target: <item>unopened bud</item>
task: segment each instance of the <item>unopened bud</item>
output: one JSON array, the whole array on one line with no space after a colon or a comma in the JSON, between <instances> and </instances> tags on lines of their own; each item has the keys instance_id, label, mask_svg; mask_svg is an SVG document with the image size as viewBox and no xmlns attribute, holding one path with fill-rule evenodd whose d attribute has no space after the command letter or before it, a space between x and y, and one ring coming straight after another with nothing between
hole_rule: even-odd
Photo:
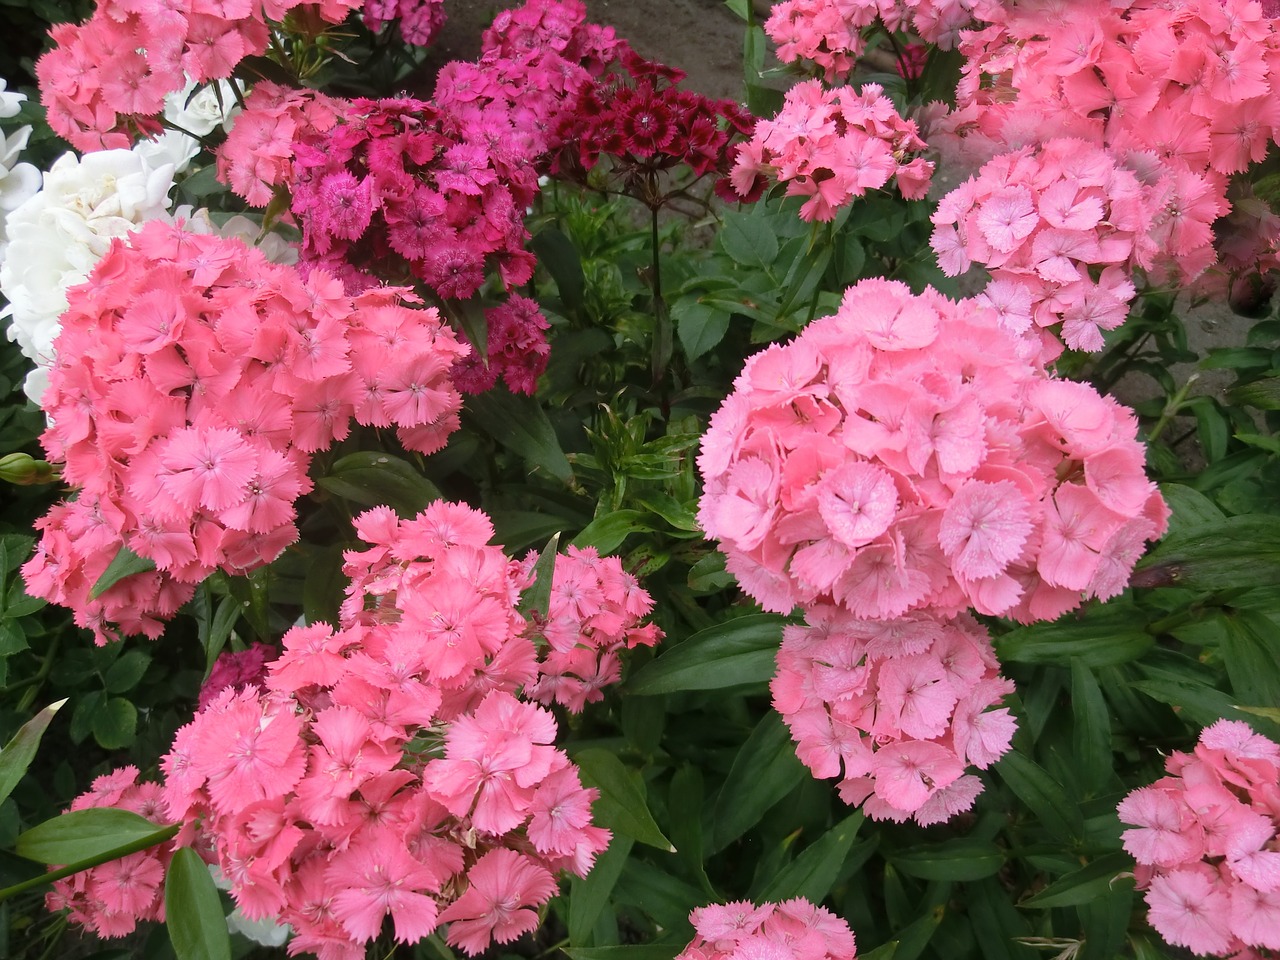
<instances>
[{"instance_id":1,"label":"unopened bud","mask_svg":"<svg viewBox=\"0 0 1280 960\"><path fill-rule=\"evenodd\" d=\"M11 453L0 458L0 480L17 485L30 485L56 482L59 478L59 473L53 465L43 460L37 460L25 453Z\"/></svg>"}]
</instances>

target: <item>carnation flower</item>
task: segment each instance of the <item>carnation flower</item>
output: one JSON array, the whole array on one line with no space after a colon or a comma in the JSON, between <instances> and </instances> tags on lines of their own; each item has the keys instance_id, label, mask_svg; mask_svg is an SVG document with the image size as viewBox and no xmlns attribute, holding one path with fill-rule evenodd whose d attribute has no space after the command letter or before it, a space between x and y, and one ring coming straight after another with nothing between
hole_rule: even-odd
<instances>
[{"instance_id":1,"label":"carnation flower","mask_svg":"<svg viewBox=\"0 0 1280 960\"><path fill-rule=\"evenodd\" d=\"M1280 814L1275 803L1280 782L1280 746L1255 733L1244 722L1221 720L1203 731L1193 753L1174 752L1164 763L1168 775L1127 795L1117 808L1121 821L1131 827L1122 834L1125 848L1137 861L1138 888L1145 891L1149 922L1167 942L1201 955L1240 956L1280 949L1280 853L1275 849L1280 835Z\"/></svg>"},{"instance_id":2,"label":"carnation flower","mask_svg":"<svg viewBox=\"0 0 1280 960\"><path fill-rule=\"evenodd\" d=\"M848 290L836 315L813 321L791 344L772 346L749 359L704 438L699 464L705 485L698 518L708 537L719 539L729 567L746 591L768 610L788 612L797 605L836 605L863 619L890 620L916 610L947 618L966 608L1025 621L1054 618L1091 595L1104 598L1118 594L1137 556L1131 544L1163 533L1168 510L1144 474L1133 414L1086 385L1052 379L990 311L970 300L957 305L930 290L917 297L898 281L867 280Z\"/></svg>"},{"instance_id":3,"label":"carnation flower","mask_svg":"<svg viewBox=\"0 0 1280 960\"><path fill-rule=\"evenodd\" d=\"M676 960L729 960L747 957L793 957L797 960L853 960L856 952L853 932L842 919L800 897L779 903L765 903L757 907L747 900L696 908L689 914L696 936L678 956Z\"/></svg>"}]
</instances>

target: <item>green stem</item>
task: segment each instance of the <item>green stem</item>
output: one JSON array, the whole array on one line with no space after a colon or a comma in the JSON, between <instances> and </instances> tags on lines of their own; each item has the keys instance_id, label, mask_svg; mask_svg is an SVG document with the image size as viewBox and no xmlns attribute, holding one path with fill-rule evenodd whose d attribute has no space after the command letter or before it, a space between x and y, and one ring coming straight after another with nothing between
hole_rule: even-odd
<instances>
[{"instance_id":1,"label":"green stem","mask_svg":"<svg viewBox=\"0 0 1280 960\"><path fill-rule=\"evenodd\" d=\"M1148 444L1154 443L1171 421L1178 413L1192 386L1198 379L1198 373L1192 373L1186 382L1166 404L1159 419L1146 439Z\"/></svg>"},{"instance_id":2,"label":"green stem","mask_svg":"<svg viewBox=\"0 0 1280 960\"><path fill-rule=\"evenodd\" d=\"M61 632L54 632L51 637L49 645L38 671L33 677L16 683L4 690L6 694L10 691L24 686L28 687L17 707L20 714L25 714L30 708L42 684L49 674L55 661L60 640Z\"/></svg>"},{"instance_id":3,"label":"green stem","mask_svg":"<svg viewBox=\"0 0 1280 960\"><path fill-rule=\"evenodd\" d=\"M0 902L31 889L35 889L83 871L168 841L178 834L184 824L179 823L170 825L122 846L95 857L85 859L45 873L0 890Z\"/></svg>"}]
</instances>

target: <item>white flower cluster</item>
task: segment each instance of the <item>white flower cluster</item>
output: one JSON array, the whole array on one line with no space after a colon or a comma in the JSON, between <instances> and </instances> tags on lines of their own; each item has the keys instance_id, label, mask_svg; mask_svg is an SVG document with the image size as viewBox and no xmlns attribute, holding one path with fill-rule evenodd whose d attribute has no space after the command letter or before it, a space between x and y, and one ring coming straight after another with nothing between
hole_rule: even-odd
<instances>
[{"instance_id":1,"label":"white flower cluster","mask_svg":"<svg viewBox=\"0 0 1280 960\"><path fill-rule=\"evenodd\" d=\"M176 174L184 173L200 149L200 142L194 137L204 137L218 127L229 130L232 120L239 110L236 90L229 81L222 80L201 86L198 90L195 82L189 79L182 89L166 95L163 118L176 129L167 129L158 136L138 144L134 148L149 160L154 168L172 163ZM242 94L245 86L239 80L235 82Z\"/></svg>"},{"instance_id":2,"label":"white flower cluster","mask_svg":"<svg viewBox=\"0 0 1280 960\"><path fill-rule=\"evenodd\" d=\"M42 189L9 214L6 225L9 247L0 269L0 290L9 301L9 338L17 342L24 355L36 362L38 369L29 375L23 389L37 403L47 381L47 369L53 362L53 343L59 333L59 318L67 307L66 290L84 280L115 238L125 236L152 218L167 217L174 172L172 163L155 167L136 150L104 150L77 158L73 152L62 155L45 175Z\"/></svg>"},{"instance_id":3,"label":"white flower cluster","mask_svg":"<svg viewBox=\"0 0 1280 960\"><path fill-rule=\"evenodd\" d=\"M40 173L31 163L17 163L18 154L26 147L32 129L28 124L7 135L0 129L0 263L4 258L7 245L5 234L6 217L40 189ZM9 119L17 115L26 96L20 93L6 91L6 80L0 77L0 119Z\"/></svg>"}]
</instances>

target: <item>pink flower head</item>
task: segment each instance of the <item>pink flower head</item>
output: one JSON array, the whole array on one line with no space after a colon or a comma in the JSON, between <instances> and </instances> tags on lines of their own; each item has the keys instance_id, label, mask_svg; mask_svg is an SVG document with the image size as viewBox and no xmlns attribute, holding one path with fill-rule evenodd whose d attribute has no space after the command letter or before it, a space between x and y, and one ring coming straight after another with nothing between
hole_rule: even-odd
<instances>
[{"instance_id":1,"label":"pink flower head","mask_svg":"<svg viewBox=\"0 0 1280 960\"><path fill-rule=\"evenodd\" d=\"M824 908L815 906L802 897L779 903L764 903L758 907L745 901L695 908L689 916L695 930L695 937L676 960L729 960L736 957L782 958L793 957L799 960L853 960L856 953L855 938L847 923Z\"/></svg>"},{"instance_id":2,"label":"pink flower head","mask_svg":"<svg viewBox=\"0 0 1280 960\"><path fill-rule=\"evenodd\" d=\"M1168 775L1127 795L1117 808L1121 821L1134 827L1123 834L1125 848L1139 862L1139 889L1145 889L1150 923L1166 941L1202 955L1225 956L1247 955L1258 949L1275 949L1280 942L1270 921L1280 915L1280 853L1274 851L1280 835L1280 813L1274 801L1280 777L1280 747L1239 721L1221 720L1203 732L1193 754L1175 753L1165 762Z\"/></svg>"},{"instance_id":3,"label":"pink flower head","mask_svg":"<svg viewBox=\"0 0 1280 960\"><path fill-rule=\"evenodd\" d=\"M751 359L707 431L699 464L705 485L698 517L707 537L720 539L730 571L765 608L786 613L797 605L836 604L864 619L891 619L916 610L947 617L970 605L981 613L1027 619L1053 618L1086 595L1115 595L1132 568L1134 544L1162 533L1164 516L1155 487L1145 478L1133 415L1085 385L1052 379L990 310L971 300L957 306L930 290L916 297L901 283L867 279L847 291L836 315L813 321L793 343L769 348ZM1037 591L1040 582L1078 594L1057 593L1050 603Z\"/></svg>"},{"instance_id":4,"label":"pink flower head","mask_svg":"<svg viewBox=\"0 0 1280 960\"><path fill-rule=\"evenodd\" d=\"M156 635L198 582L219 568L236 574L271 561L297 538L295 501L310 490L309 455L346 436L351 421L397 427L405 445L430 453L456 427L461 398L447 379L450 366L465 351L434 310L415 310L398 304L399 289L345 297L322 272L303 279L295 269L273 264L238 240L196 234L156 221L114 246L85 284L70 291L44 405L52 423L42 439L51 457L65 462L64 477L82 492L74 504L55 509L43 524L42 550L26 566L31 590L77 611L77 619L106 640L113 620L127 631ZM155 564L155 570L126 577L95 598L91 589L116 554L125 546ZM364 401L367 382L385 378L380 404ZM393 346L382 334L394 327Z\"/></svg>"}]
</instances>

